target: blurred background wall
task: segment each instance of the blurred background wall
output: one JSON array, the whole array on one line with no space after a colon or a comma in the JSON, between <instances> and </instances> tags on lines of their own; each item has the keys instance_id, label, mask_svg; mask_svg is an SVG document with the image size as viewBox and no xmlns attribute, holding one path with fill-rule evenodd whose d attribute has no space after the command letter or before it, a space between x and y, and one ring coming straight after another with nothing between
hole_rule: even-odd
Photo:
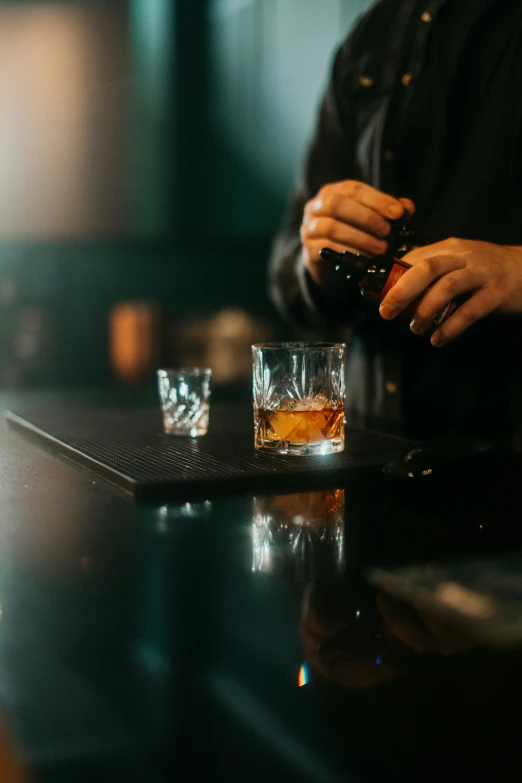
<instances>
[{"instance_id":1,"label":"blurred background wall","mask_svg":"<svg viewBox=\"0 0 522 783\"><path fill-rule=\"evenodd\" d=\"M248 373L248 345L252 340L288 334L266 298L266 257L306 146L335 46L344 38L356 17L371 4L367 0L13 0L0 2L0 387L122 383L138 383L149 376L151 362L215 361L220 381L232 382Z\"/></svg>"}]
</instances>

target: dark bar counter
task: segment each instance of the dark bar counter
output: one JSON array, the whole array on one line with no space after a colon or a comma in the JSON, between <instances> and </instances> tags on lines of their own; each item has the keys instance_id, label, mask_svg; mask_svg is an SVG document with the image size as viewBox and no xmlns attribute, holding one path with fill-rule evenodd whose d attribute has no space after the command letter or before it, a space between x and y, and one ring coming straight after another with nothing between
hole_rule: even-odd
<instances>
[{"instance_id":1,"label":"dark bar counter","mask_svg":"<svg viewBox=\"0 0 522 783\"><path fill-rule=\"evenodd\" d=\"M166 503L142 503L87 470L35 443L2 420L0 427L0 727L21 769L4 780L61 781L261 781L422 781L521 780L520 744L522 683L522 537L518 493L522 477L522 463L515 456L503 459L501 470L462 476L449 485L407 485L384 477L380 469L351 470L333 486L273 491L269 478L262 492L179 499ZM27 398L3 395L1 409L27 405ZM67 396L49 395L45 402L67 405Z\"/></svg>"}]
</instances>

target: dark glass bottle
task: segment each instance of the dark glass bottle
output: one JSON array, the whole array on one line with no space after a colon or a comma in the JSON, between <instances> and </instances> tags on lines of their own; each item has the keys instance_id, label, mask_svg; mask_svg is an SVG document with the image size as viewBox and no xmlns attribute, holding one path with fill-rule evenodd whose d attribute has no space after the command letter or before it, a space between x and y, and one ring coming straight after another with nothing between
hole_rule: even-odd
<instances>
[{"instance_id":1,"label":"dark glass bottle","mask_svg":"<svg viewBox=\"0 0 522 783\"><path fill-rule=\"evenodd\" d=\"M348 279L352 279L357 282L363 296L378 306L384 299L390 290L411 266L402 259L413 250L429 243L419 241L414 232L408 229L407 220L399 224L392 227L392 231L388 238L388 249L385 254L371 258L349 252L339 253L329 248L323 248L320 255L324 260L333 265L337 271ZM433 321L435 329L447 320L458 305L452 300ZM404 315L411 318L419 302L415 302L405 311Z\"/></svg>"}]
</instances>

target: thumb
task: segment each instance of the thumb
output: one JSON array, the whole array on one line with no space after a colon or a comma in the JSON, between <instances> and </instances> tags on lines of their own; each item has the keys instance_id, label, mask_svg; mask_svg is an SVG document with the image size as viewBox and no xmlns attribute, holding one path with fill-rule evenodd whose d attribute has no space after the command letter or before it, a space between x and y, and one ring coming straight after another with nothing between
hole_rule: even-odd
<instances>
[{"instance_id":1,"label":"thumb","mask_svg":"<svg viewBox=\"0 0 522 783\"><path fill-rule=\"evenodd\" d=\"M414 202L409 199L405 198L399 198L398 200L405 208L410 215L411 216L415 215L416 208Z\"/></svg>"}]
</instances>

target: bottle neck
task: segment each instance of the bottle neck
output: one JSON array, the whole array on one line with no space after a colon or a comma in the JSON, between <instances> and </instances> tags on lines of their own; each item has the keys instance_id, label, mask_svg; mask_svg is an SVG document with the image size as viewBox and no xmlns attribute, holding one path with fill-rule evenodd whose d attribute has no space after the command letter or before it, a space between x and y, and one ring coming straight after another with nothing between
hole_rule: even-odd
<instances>
[{"instance_id":1,"label":"bottle neck","mask_svg":"<svg viewBox=\"0 0 522 783\"><path fill-rule=\"evenodd\" d=\"M363 278L366 273L369 263L369 259L361 255L357 255L347 251L343 253L338 253L328 248L321 250L321 256L324 260L333 265L336 270L344 275L348 278L352 279L358 282Z\"/></svg>"},{"instance_id":2,"label":"bottle neck","mask_svg":"<svg viewBox=\"0 0 522 783\"><path fill-rule=\"evenodd\" d=\"M351 253L347 251L341 254L341 269L345 272L346 276L358 282L363 278L367 271L369 263L370 263L368 258L364 256Z\"/></svg>"}]
</instances>

